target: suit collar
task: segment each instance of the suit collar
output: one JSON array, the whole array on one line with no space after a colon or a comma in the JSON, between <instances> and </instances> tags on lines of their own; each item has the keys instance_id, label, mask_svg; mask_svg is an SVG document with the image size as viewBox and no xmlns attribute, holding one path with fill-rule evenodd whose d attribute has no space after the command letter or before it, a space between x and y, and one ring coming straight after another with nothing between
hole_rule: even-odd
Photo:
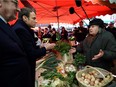
<instances>
[{"instance_id":1,"label":"suit collar","mask_svg":"<svg viewBox=\"0 0 116 87\"><path fill-rule=\"evenodd\" d=\"M23 20L19 19L18 18L17 24L21 24L19 25L22 26L32 34L32 37L34 32Z\"/></svg>"},{"instance_id":2,"label":"suit collar","mask_svg":"<svg viewBox=\"0 0 116 87\"><path fill-rule=\"evenodd\" d=\"M19 25L20 24L27 29L31 29L30 28L22 19L18 19L17 21Z\"/></svg>"},{"instance_id":3,"label":"suit collar","mask_svg":"<svg viewBox=\"0 0 116 87\"><path fill-rule=\"evenodd\" d=\"M0 14L0 18L7 24L7 22Z\"/></svg>"},{"instance_id":4,"label":"suit collar","mask_svg":"<svg viewBox=\"0 0 116 87\"><path fill-rule=\"evenodd\" d=\"M20 40L17 35L16 35L14 31L12 31L10 25L6 24L1 18L0 21L0 25L3 25L1 26L0 27L0 29L5 33L13 40L16 42L18 43L16 44L20 44L18 45L22 47L22 45Z\"/></svg>"}]
</instances>

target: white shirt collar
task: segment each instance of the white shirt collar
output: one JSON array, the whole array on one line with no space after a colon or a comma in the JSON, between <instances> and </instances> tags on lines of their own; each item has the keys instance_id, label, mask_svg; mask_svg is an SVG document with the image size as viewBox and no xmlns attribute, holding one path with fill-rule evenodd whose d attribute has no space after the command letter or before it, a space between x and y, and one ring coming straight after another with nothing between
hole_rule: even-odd
<instances>
[{"instance_id":1,"label":"white shirt collar","mask_svg":"<svg viewBox=\"0 0 116 87\"><path fill-rule=\"evenodd\" d=\"M8 22L0 15L0 18L6 23Z\"/></svg>"}]
</instances>

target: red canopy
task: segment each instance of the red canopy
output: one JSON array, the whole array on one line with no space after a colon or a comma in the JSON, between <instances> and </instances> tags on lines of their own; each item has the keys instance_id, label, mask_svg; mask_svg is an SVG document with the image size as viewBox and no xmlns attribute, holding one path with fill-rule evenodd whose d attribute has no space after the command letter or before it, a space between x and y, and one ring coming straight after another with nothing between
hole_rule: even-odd
<instances>
[{"instance_id":1,"label":"red canopy","mask_svg":"<svg viewBox=\"0 0 116 87\"><path fill-rule=\"evenodd\" d=\"M82 1L82 6L77 7L75 1L76 0L19 0L19 7L23 7L23 5L28 7L32 7L36 9L37 13L37 20L39 24L54 23L70 23L74 24L85 18L87 18L87 15L86 17L85 13L87 14L89 18L99 15L112 14L113 12L113 10L112 10L106 6L101 5L97 4L92 4L92 2L86 2L83 0ZM71 14L70 15L69 10L70 7L74 7L75 11L78 14L73 13L75 14ZM83 10L84 8L85 12Z\"/></svg>"},{"instance_id":2,"label":"red canopy","mask_svg":"<svg viewBox=\"0 0 116 87\"><path fill-rule=\"evenodd\" d=\"M104 5L112 9L112 10L116 10L116 0L86 0L84 1L91 2L94 4L97 4Z\"/></svg>"}]
</instances>

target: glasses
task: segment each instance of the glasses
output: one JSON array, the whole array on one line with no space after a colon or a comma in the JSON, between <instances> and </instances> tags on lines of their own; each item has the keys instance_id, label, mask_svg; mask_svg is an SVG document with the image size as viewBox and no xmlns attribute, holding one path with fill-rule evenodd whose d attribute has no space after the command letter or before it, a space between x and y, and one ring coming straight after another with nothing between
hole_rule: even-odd
<instances>
[{"instance_id":1,"label":"glasses","mask_svg":"<svg viewBox=\"0 0 116 87\"><path fill-rule=\"evenodd\" d=\"M15 0L13 0L10 2L14 3L17 8L18 6L18 2Z\"/></svg>"},{"instance_id":2,"label":"glasses","mask_svg":"<svg viewBox=\"0 0 116 87\"><path fill-rule=\"evenodd\" d=\"M17 8L18 6L18 1L14 0L9 1L5 0L2 2L10 2L14 3Z\"/></svg>"},{"instance_id":3,"label":"glasses","mask_svg":"<svg viewBox=\"0 0 116 87\"><path fill-rule=\"evenodd\" d=\"M20 10L20 8L18 6L18 1L14 0L10 1L13 3L14 3L17 8L18 13Z\"/></svg>"},{"instance_id":4,"label":"glasses","mask_svg":"<svg viewBox=\"0 0 116 87\"><path fill-rule=\"evenodd\" d=\"M9 1L5 0L2 2L9 2L14 3L15 7L16 7L18 12L20 11L20 8L18 6L18 1L17 0L13 0Z\"/></svg>"}]
</instances>

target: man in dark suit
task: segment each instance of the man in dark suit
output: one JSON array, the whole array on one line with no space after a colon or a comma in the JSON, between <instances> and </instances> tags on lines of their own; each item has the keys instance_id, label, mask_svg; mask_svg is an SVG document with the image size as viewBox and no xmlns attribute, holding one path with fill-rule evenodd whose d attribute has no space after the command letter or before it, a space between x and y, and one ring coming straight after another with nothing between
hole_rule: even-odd
<instances>
[{"instance_id":1,"label":"man in dark suit","mask_svg":"<svg viewBox=\"0 0 116 87\"><path fill-rule=\"evenodd\" d=\"M19 16L17 21L13 27L13 29L17 34L22 42L25 50L28 56L28 59L30 64L31 70L32 80L33 82L32 87L34 87L35 79L35 71L36 59L39 58L40 58L46 54L46 50L52 49L55 45L56 44L52 44L48 43L44 46L46 47L41 47L41 48L37 46L36 45L34 37L34 31L30 28L35 27L36 23L37 23L36 18L36 13L34 9L28 8L22 8L20 12L19 11Z\"/></svg>"},{"instance_id":2,"label":"man in dark suit","mask_svg":"<svg viewBox=\"0 0 116 87\"><path fill-rule=\"evenodd\" d=\"M19 39L15 33L16 32L13 32L10 26L10 25L6 24L10 21L15 19L16 17L16 15L18 7L18 1L16 0L0 0L0 87L32 87L30 86L31 80L30 69L26 54L24 51L23 46L21 43L20 39Z\"/></svg>"}]
</instances>

